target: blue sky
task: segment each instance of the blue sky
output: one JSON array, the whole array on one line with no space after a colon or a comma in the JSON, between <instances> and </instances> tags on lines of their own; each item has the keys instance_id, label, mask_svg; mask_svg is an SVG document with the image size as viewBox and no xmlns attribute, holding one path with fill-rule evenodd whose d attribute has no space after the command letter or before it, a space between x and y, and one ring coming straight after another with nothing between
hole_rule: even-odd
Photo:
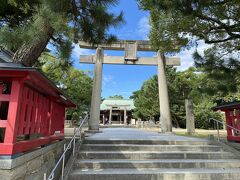
<instances>
[{"instance_id":1,"label":"blue sky","mask_svg":"<svg viewBox=\"0 0 240 180\"><path fill-rule=\"evenodd\" d=\"M103 65L103 72L102 93L102 97L106 98L113 95L121 95L125 98L129 98L133 92L140 89L143 82L147 80L152 76L157 73L157 67L153 66L114 65ZM148 39L148 34L150 27L148 21L149 13L146 11L139 10L137 5L136 0L120 0L118 5L110 10L118 14L122 10L124 14L125 24L121 26L116 29L110 29L111 32L116 35L119 39L123 39L138 40ZM74 61L74 66L80 70L89 71L93 71L94 65L85 64L79 63L79 55L94 54L95 50L81 49L76 44L73 51L72 58ZM191 56L194 50L192 47L192 49L184 51L176 55L181 58L181 65L177 70L185 70L194 63ZM105 51L104 53L108 55L123 55L125 52L113 51ZM150 53L140 52L139 55L144 56L151 56L155 53ZM200 51L204 49L204 43L200 43L199 47Z\"/></svg>"}]
</instances>

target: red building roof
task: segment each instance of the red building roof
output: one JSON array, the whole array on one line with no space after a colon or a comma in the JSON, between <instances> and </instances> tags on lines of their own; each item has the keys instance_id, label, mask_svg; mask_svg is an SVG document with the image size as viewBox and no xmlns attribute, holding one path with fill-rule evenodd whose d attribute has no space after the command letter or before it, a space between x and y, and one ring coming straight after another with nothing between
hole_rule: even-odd
<instances>
[{"instance_id":1,"label":"red building roof","mask_svg":"<svg viewBox=\"0 0 240 180\"><path fill-rule=\"evenodd\" d=\"M57 88L55 84L51 81L43 74L36 69L37 68L29 67L25 67L20 64L10 63L0 63L0 77L3 78L9 79L14 78L21 78L25 84L26 84L37 91L45 95L51 96L53 98L58 102L61 104L63 104L67 107L75 107L76 105L68 98L63 94L59 88Z\"/></svg>"},{"instance_id":2,"label":"red building roof","mask_svg":"<svg viewBox=\"0 0 240 180\"><path fill-rule=\"evenodd\" d=\"M226 103L213 107L212 109L215 111L220 110L224 111L225 110L233 109L240 108L240 102L228 102L230 103Z\"/></svg>"}]
</instances>

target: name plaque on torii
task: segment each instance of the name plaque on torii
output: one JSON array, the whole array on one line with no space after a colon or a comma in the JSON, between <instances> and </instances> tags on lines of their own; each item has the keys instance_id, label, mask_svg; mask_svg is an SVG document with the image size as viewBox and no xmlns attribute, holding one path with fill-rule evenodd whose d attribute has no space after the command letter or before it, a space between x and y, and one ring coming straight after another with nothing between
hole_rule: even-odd
<instances>
[{"instance_id":1,"label":"name plaque on torii","mask_svg":"<svg viewBox=\"0 0 240 180\"><path fill-rule=\"evenodd\" d=\"M137 54L138 51L148 51L152 52L156 51L150 45L149 41L141 40L121 40L110 44L92 45L83 41L79 41L80 48L92 49L96 49L96 55L80 55L80 63L86 63L95 64L92 95L90 114L89 125L89 129L94 131L99 130L100 107L101 101L102 77L102 64L114 64L137 65L141 65L158 66L158 82L159 96L160 112L160 116L161 126L162 132L172 132L172 123L170 113L169 100L167 84L166 76L165 71L165 65L176 66L180 66L180 58L176 57L166 57L159 52L158 52L156 57L138 57ZM110 56L104 55L103 50L121 50L125 52L124 56Z\"/></svg>"}]
</instances>

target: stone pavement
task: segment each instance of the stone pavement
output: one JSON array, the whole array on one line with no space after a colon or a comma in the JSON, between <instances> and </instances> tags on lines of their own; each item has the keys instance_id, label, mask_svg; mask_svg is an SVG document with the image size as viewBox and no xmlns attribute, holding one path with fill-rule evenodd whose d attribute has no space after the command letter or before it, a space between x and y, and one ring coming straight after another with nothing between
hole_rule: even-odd
<instances>
[{"instance_id":1,"label":"stone pavement","mask_svg":"<svg viewBox=\"0 0 240 180\"><path fill-rule=\"evenodd\" d=\"M104 128L99 130L103 132L102 133L90 134L87 135L90 136L85 139L90 140L153 140L151 141L157 140L176 141L208 141L199 138L195 138L182 136L178 136L173 134L164 134L156 132L151 132L133 128Z\"/></svg>"},{"instance_id":2,"label":"stone pavement","mask_svg":"<svg viewBox=\"0 0 240 180\"><path fill-rule=\"evenodd\" d=\"M210 134L217 135L217 131L215 130L198 129L195 129L195 132L198 134ZM133 128L131 129L144 131L151 132L156 132L158 135L160 130L159 128ZM73 136L74 128L65 128L64 130L65 132L65 136L68 137L69 137ZM173 133L187 133L187 130L185 129L177 128L173 128ZM226 135L226 130L221 130L219 131L221 136L225 137ZM108 126L107 128L118 128L114 125L111 126L113 127ZM124 126L120 127L117 129L122 129ZM103 129L107 129L105 128L100 128ZM109 134L111 130L112 133L111 129L109 132L108 130ZM87 130L87 128L84 129ZM113 131L115 131L114 129Z\"/></svg>"}]
</instances>

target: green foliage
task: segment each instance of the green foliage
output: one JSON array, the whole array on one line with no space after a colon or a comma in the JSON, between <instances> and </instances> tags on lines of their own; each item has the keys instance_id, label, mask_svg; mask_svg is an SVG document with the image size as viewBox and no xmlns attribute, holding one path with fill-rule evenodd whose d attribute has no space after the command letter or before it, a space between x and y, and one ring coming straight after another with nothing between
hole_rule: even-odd
<instances>
[{"instance_id":1,"label":"green foliage","mask_svg":"<svg viewBox=\"0 0 240 180\"><path fill-rule=\"evenodd\" d=\"M159 115L159 111L158 88L158 83L157 76L155 75L148 80L144 82L140 90L133 93L133 96L130 98L133 98L136 109L135 110L134 115L142 119L142 120L147 119L149 119L153 117L156 119L154 120L158 120Z\"/></svg>"},{"instance_id":2,"label":"green foliage","mask_svg":"<svg viewBox=\"0 0 240 180\"><path fill-rule=\"evenodd\" d=\"M139 4L142 9L150 11L150 19L152 27L150 35L151 42L156 49L162 52L177 52L184 48L191 46L193 38L201 39L210 44L215 44L220 49L225 52L232 52L240 49L240 36L239 32L240 24L239 20L240 18L240 0L208 0L204 1L200 0L163 0L159 1L153 0L138 0Z\"/></svg>"},{"instance_id":3,"label":"green foliage","mask_svg":"<svg viewBox=\"0 0 240 180\"><path fill-rule=\"evenodd\" d=\"M77 109L68 109L67 114L71 115L72 119L77 120L84 111L88 111L90 106L91 99L92 83L92 79L86 74L82 71L76 69L72 67L65 68L65 69L61 67L65 66L64 61L60 59L58 59L48 54L45 54L41 56L40 60L41 64L41 68L44 73L51 80L77 105Z\"/></svg>"},{"instance_id":4,"label":"green foliage","mask_svg":"<svg viewBox=\"0 0 240 180\"><path fill-rule=\"evenodd\" d=\"M208 123L208 119L212 117L218 119L222 119L219 113L211 111L211 109L214 105L213 101L214 99L206 93L204 91L205 87L203 83L206 77L204 73L198 73L197 69L192 67L187 70L181 72L177 72L176 68L168 67L166 70L166 74L168 82L169 95L171 115L174 127L186 128L185 99L192 99L195 105L194 111L196 120L196 128L205 128L212 127L212 125ZM146 120L152 118L159 119L159 111L158 88L158 80L156 75L144 82L140 90L133 93L134 104L136 108L134 113L136 117Z\"/></svg>"},{"instance_id":5,"label":"green foliage","mask_svg":"<svg viewBox=\"0 0 240 180\"><path fill-rule=\"evenodd\" d=\"M112 95L114 96L109 96L109 99L123 99L125 98L121 95Z\"/></svg>"},{"instance_id":6,"label":"green foliage","mask_svg":"<svg viewBox=\"0 0 240 180\"><path fill-rule=\"evenodd\" d=\"M197 52L194 54L195 64L201 74L201 81L199 81L197 91L193 89L196 93L200 91L205 94L213 96L213 100L230 99L224 97L229 97L233 100L239 100L239 75L240 63L238 57L240 46L240 20L240 0L211 0L204 1L198 0L164 0L160 1L150 0L138 0L139 6L145 10L150 11L150 22L152 26L150 34L150 40L155 49L168 53L175 53L180 51L185 48L188 48L196 44L198 40L202 40L206 43L211 44L211 47L205 51L204 56L200 56Z\"/></svg>"},{"instance_id":7,"label":"green foliage","mask_svg":"<svg viewBox=\"0 0 240 180\"><path fill-rule=\"evenodd\" d=\"M123 16L122 12L118 15L108 12L108 8L117 4L117 0L72 0L73 1L65 0L33 0L35 1L24 0L20 2L15 0L4 0L1 2L0 15L0 44L15 52L14 61L19 61L29 66L34 65L41 53L49 42L56 47L59 52L59 57L63 59L68 59L72 48L72 42L77 43L80 39L94 44L107 43L114 41L117 38L113 35L106 32L112 26L116 27L118 25L123 22Z\"/></svg>"},{"instance_id":8,"label":"green foliage","mask_svg":"<svg viewBox=\"0 0 240 180\"><path fill-rule=\"evenodd\" d=\"M196 67L198 67L201 72L205 74L205 76L201 84L203 90L209 94L215 97L215 99L220 99L218 98L226 99L239 100L240 84L240 70L240 61L231 57L230 58L226 56L223 57L222 55L218 53L217 49L213 48L210 49L207 49L204 53L204 57L199 55L196 51L194 54L194 58Z\"/></svg>"},{"instance_id":9,"label":"green foliage","mask_svg":"<svg viewBox=\"0 0 240 180\"><path fill-rule=\"evenodd\" d=\"M151 26L150 39L153 47L163 53L175 53L192 46L196 44L198 40L202 40L206 43L212 46L204 52L204 57L194 52L195 65L198 70L193 72L189 71L174 73L169 80L169 87L171 108L173 120L176 119L181 127L184 121L183 104L184 98L192 98L195 105L196 127L205 128L209 127L207 120L211 116L217 119L221 118L218 113L214 113L209 108L215 104L212 102L229 102L239 100L240 88L240 81L239 76L240 65L238 55L240 48L240 36L239 32L240 28L240 0L209 0L205 1L197 0L164 0L160 1L152 0L138 0L139 5L142 9L150 11L150 20Z\"/></svg>"},{"instance_id":10,"label":"green foliage","mask_svg":"<svg viewBox=\"0 0 240 180\"><path fill-rule=\"evenodd\" d=\"M0 12L0 16L1 22L4 22L4 23L1 23L0 22L0 27L4 26L4 24L6 22L8 22L8 26L13 27L18 26L23 23L25 23L26 19L31 16L32 16L34 9L31 7L37 6L35 5L39 4L39 0L20 0L22 1L16 0L1 0Z\"/></svg>"},{"instance_id":11,"label":"green foliage","mask_svg":"<svg viewBox=\"0 0 240 180\"><path fill-rule=\"evenodd\" d=\"M211 109L214 105L212 101L209 99L201 99L203 100L199 103L195 105L194 109L195 121L195 125L197 128L206 129L210 128L214 128L214 122L209 122L209 118L213 118L219 120L223 120L224 118L225 117L221 114L217 112L212 111Z\"/></svg>"},{"instance_id":12,"label":"green foliage","mask_svg":"<svg viewBox=\"0 0 240 180\"><path fill-rule=\"evenodd\" d=\"M167 69L166 74L168 81L169 97L171 110L171 114L173 122L173 123L176 127L180 127L184 128L185 126L185 99L193 99L193 101L197 101L200 97L199 98L200 94L196 91L199 77L200 76L196 74L196 69L192 67L185 71L179 72L176 71L176 68L170 68L172 67L168 68Z\"/></svg>"}]
</instances>

